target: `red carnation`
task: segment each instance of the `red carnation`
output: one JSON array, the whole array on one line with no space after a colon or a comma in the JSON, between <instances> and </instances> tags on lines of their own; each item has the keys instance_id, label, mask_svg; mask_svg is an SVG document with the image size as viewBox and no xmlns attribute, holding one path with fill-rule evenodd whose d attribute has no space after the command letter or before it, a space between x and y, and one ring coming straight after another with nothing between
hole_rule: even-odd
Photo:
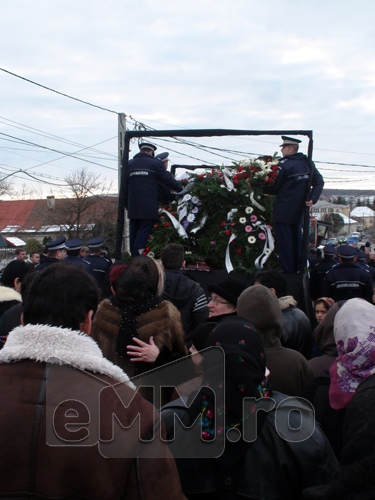
<instances>
[{"instance_id":1,"label":"red carnation","mask_svg":"<svg viewBox=\"0 0 375 500\"><path fill-rule=\"evenodd\" d=\"M170 223L167 222L163 225L166 227L170 226Z\"/></svg>"},{"instance_id":2,"label":"red carnation","mask_svg":"<svg viewBox=\"0 0 375 500\"><path fill-rule=\"evenodd\" d=\"M231 234L229 230L226 230L225 233L226 235L230 235Z\"/></svg>"},{"instance_id":3,"label":"red carnation","mask_svg":"<svg viewBox=\"0 0 375 500\"><path fill-rule=\"evenodd\" d=\"M242 172L243 171L243 167L241 166L240 167L239 166L237 170L239 171L237 172Z\"/></svg>"},{"instance_id":4,"label":"red carnation","mask_svg":"<svg viewBox=\"0 0 375 500\"><path fill-rule=\"evenodd\" d=\"M154 226L155 228L158 227L158 224L155 224Z\"/></svg>"},{"instance_id":5,"label":"red carnation","mask_svg":"<svg viewBox=\"0 0 375 500\"><path fill-rule=\"evenodd\" d=\"M278 167L277 165L272 165L272 167L271 167L273 171L276 171Z\"/></svg>"},{"instance_id":6,"label":"red carnation","mask_svg":"<svg viewBox=\"0 0 375 500\"><path fill-rule=\"evenodd\" d=\"M239 181L236 179L234 179L233 183L236 184L238 184Z\"/></svg>"},{"instance_id":7,"label":"red carnation","mask_svg":"<svg viewBox=\"0 0 375 500\"><path fill-rule=\"evenodd\" d=\"M242 249L240 247L237 251L238 254L241 254L242 253Z\"/></svg>"},{"instance_id":8,"label":"red carnation","mask_svg":"<svg viewBox=\"0 0 375 500\"><path fill-rule=\"evenodd\" d=\"M146 247L145 250L147 253L149 251L149 247Z\"/></svg>"},{"instance_id":9,"label":"red carnation","mask_svg":"<svg viewBox=\"0 0 375 500\"><path fill-rule=\"evenodd\" d=\"M268 182L269 184L273 184L274 183L274 179L271 177L269 177Z\"/></svg>"},{"instance_id":10,"label":"red carnation","mask_svg":"<svg viewBox=\"0 0 375 500\"><path fill-rule=\"evenodd\" d=\"M205 175L201 174L200 173L199 178L204 178L204 176Z\"/></svg>"},{"instance_id":11,"label":"red carnation","mask_svg":"<svg viewBox=\"0 0 375 500\"><path fill-rule=\"evenodd\" d=\"M225 221L223 221L219 224L222 226L225 226Z\"/></svg>"}]
</instances>

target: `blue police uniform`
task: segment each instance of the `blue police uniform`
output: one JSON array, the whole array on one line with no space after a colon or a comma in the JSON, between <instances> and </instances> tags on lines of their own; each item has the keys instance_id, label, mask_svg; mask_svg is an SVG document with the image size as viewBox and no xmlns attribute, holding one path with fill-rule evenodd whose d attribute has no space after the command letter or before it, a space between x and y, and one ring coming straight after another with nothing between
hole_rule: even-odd
<instances>
[{"instance_id":1,"label":"blue police uniform","mask_svg":"<svg viewBox=\"0 0 375 500\"><path fill-rule=\"evenodd\" d=\"M111 261L105 257L103 257L97 254L91 254L84 259L91 265L91 275L94 277L100 288L102 288L105 278L111 266ZM102 247L104 240L105 239L101 237L91 239L87 243L91 251L91 249Z\"/></svg>"},{"instance_id":2,"label":"blue police uniform","mask_svg":"<svg viewBox=\"0 0 375 500\"><path fill-rule=\"evenodd\" d=\"M77 239L73 239L66 242L66 247L68 255L64 261L65 263L77 266L79 266L84 269L91 274L91 264L86 260L82 258L77 255L83 244L82 240Z\"/></svg>"},{"instance_id":3,"label":"blue police uniform","mask_svg":"<svg viewBox=\"0 0 375 500\"><path fill-rule=\"evenodd\" d=\"M318 264L312 269L310 279L310 293L312 300L316 300L323 296L322 291L322 285L326 272L338 263L334 258L336 254L336 248L331 245L326 245L324 248L324 257L319 264Z\"/></svg>"},{"instance_id":4,"label":"blue police uniform","mask_svg":"<svg viewBox=\"0 0 375 500\"><path fill-rule=\"evenodd\" d=\"M278 174L274 184L264 188L264 193L269 194L276 195L273 210L274 232L281 266L285 271L290 273L298 271L298 264L300 259L302 244L301 228L303 221L304 210L310 173L310 167L307 156L299 152L282 158L278 165ZM312 189L310 194L310 198L315 204L322 192L324 183L322 176L312 163L311 168L314 168L312 179Z\"/></svg>"},{"instance_id":5,"label":"blue police uniform","mask_svg":"<svg viewBox=\"0 0 375 500\"><path fill-rule=\"evenodd\" d=\"M63 237L58 238L58 239L46 244L45 247L48 251L53 251L66 249L66 239L67 238ZM34 267L36 268L35 269L39 271L44 269L48 267L53 264L63 262L55 257L45 256L43 260L44 261Z\"/></svg>"},{"instance_id":6,"label":"blue police uniform","mask_svg":"<svg viewBox=\"0 0 375 500\"><path fill-rule=\"evenodd\" d=\"M130 248L133 256L139 255L139 250L144 249L147 245L148 238L154 223L158 218L158 208L160 192L159 183L164 186L172 190L179 192L183 189L181 185L165 167L160 160L154 159L150 154L140 152L129 162L127 172L122 173L124 176L121 189L125 189L125 203L130 221Z\"/></svg>"},{"instance_id":7,"label":"blue police uniform","mask_svg":"<svg viewBox=\"0 0 375 500\"><path fill-rule=\"evenodd\" d=\"M373 281L369 271L356 262L348 262L342 261L334 266L326 273L322 286L322 296L330 297L336 301L345 300L357 297L362 298L373 304ZM354 259L357 250L347 245L344 245L338 248L338 255L343 259Z\"/></svg>"}]
</instances>

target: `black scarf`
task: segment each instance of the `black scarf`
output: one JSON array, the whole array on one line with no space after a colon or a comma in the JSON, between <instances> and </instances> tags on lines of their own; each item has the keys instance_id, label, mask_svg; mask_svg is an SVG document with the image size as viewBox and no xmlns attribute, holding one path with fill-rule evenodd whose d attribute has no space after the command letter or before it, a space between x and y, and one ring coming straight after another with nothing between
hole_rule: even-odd
<instances>
[{"instance_id":1,"label":"black scarf","mask_svg":"<svg viewBox=\"0 0 375 500\"><path fill-rule=\"evenodd\" d=\"M151 293L142 299L132 303L122 301L115 295L110 298L110 302L116 307L122 309L122 316L117 338L116 353L121 356L125 356L127 351L127 346L133 344L134 346L133 337L138 337L138 333L137 316L145 313L153 309L163 301L159 297Z\"/></svg>"}]
</instances>

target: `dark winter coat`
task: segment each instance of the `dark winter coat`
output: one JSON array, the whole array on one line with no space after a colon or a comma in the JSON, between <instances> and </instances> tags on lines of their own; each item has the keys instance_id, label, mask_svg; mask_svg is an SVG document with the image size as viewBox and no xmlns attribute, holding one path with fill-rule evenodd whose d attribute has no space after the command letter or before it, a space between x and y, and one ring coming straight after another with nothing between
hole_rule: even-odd
<instances>
[{"instance_id":1,"label":"dark winter coat","mask_svg":"<svg viewBox=\"0 0 375 500\"><path fill-rule=\"evenodd\" d=\"M164 166L161 161L156 159L145 153L138 153L133 159L129 161L127 171L124 170L124 176L121 185L121 190L125 189L125 205L128 211L128 219L158 219L158 206L160 192L159 183L164 185L177 192L182 191L182 186Z\"/></svg>"},{"instance_id":2,"label":"dark winter coat","mask_svg":"<svg viewBox=\"0 0 375 500\"><path fill-rule=\"evenodd\" d=\"M236 464L232 465L225 460L225 454L218 459L201 458L179 459L175 456L183 491L188 499L195 500L234 500L243 498L269 500L300 499L304 488L329 482L338 465L335 457L324 435L317 425L308 439L294 442L284 438L276 431L275 418L277 413L274 408L268 414L255 441L247 446L240 442L234 444L233 451L238 447ZM177 400L162 408L161 414L168 436L172 434L174 414L178 416L186 426L193 423L184 402ZM291 427L299 428L299 424L295 419L297 413L291 411L295 407L292 399L286 399L285 395L273 392L272 396L278 407L284 400L282 411L289 415ZM178 438L182 436L181 446L186 446L186 434L181 435L176 428L176 439L173 444L178 450ZM312 410L299 400L300 407L308 412ZM279 419L281 410L277 410Z\"/></svg>"},{"instance_id":3,"label":"dark winter coat","mask_svg":"<svg viewBox=\"0 0 375 500\"><path fill-rule=\"evenodd\" d=\"M279 301L282 312L284 325L283 325L281 337L281 342L283 346L300 352L306 359L310 359L313 345L313 340L311 324L309 319L304 312L297 307L297 301L291 296L279 297Z\"/></svg>"},{"instance_id":4,"label":"dark winter coat","mask_svg":"<svg viewBox=\"0 0 375 500\"><path fill-rule=\"evenodd\" d=\"M0 354L0 375L3 385L0 397L0 428L2 473L0 477L0 496L4 498L32 499L49 498L84 498L88 500L151 499L183 499L175 465L166 447L161 444L157 434L149 452L156 450L158 459L145 458L147 452L140 445L140 439L145 439L152 432L155 422L153 417L155 409L133 390L125 373L105 359L95 342L86 335L72 330L42 325L28 325L13 330ZM80 427L73 430L68 428L69 414L75 420L79 419ZM113 427L113 414L120 416L123 427ZM141 414L141 426L131 429L131 423ZM111 441L114 428L116 434Z\"/></svg>"},{"instance_id":5,"label":"dark winter coat","mask_svg":"<svg viewBox=\"0 0 375 500\"><path fill-rule=\"evenodd\" d=\"M298 224L302 221L309 179L310 167L307 157L301 153L297 153L281 159L278 165L278 173L275 182L272 186L268 186L264 189L264 193L276 195L273 210L273 221L288 224ZM322 192L324 183L323 178L317 169L313 165L314 171L312 181L312 190L310 194L310 198L315 204Z\"/></svg>"},{"instance_id":6,"label":"dark winter coat","mask_svg":"<svg viewBox=\"0 0 375 500\"><path fill-rule=\"evenodd\" d=\"M185 334L185 341L190 347L191 341L191 331L208 318L209 312L207 305L207 300L203 288L195 281L189 278L180 271L176 270L171 270L165 269L165 283L164 287L163 298L173 303L179 311L181 315L181 319Z\"/></svg>"}]
</instances>

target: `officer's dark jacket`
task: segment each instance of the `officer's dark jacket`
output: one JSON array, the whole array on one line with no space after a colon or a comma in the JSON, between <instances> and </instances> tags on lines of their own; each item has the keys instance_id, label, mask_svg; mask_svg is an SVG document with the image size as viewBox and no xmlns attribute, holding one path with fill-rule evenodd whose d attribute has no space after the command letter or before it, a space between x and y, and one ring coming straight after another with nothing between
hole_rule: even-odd
<instances>
[{"instance_id":1,"label":"officer's dark jacket","mask_svg":"<svg viewBox=\"0 0 375 500\"><path fill-rule=\"evenodd\" d=\"M358 263L348 262L344 262L333 266L326 274L322 286L322 296L332 297L336 302L342 300L347 300L352 298L359 297L364 299L373 304L372 295L373 297L373 282L370 272L362 267Z\"/></svg>"},{"instance_id":2,"label":"officer's dark jacket","mask_svg":"<svg viewBox=\"0 0 375 500\"><path fill-rule=\"evenodd\" d=\"M281 159L278 165L278 174L274 184L264 188L264 193L276 195L276 198L273 209L273 221L280 222L288 224L299 224L303 216L310 171L310 167L307 157L301 153L297 153ZM322 192L324 183L323 178L314 165L314 170L312 180L312 189L310 194L310 198L315 204Z\"/></svg>"},{"instance_id":3,"label":"officer's dark jacket","mask_svg":"<svg viewBox=\"0 0 375 500\"><path fill-rule=\"evenodd\" d=\"M127 171L124 170L124 176L121 189L126 189L125 196L125 205L128 211L128 215L129 219L158 219L158 198L160 194L160 190L159 183L167 186L171 189L179 192L183 189L181 185L164 166L161 161L156 159L145 153L138 153L133 159L129 161Z\"/></svg>"},{"instance_id":4,"label":"officer's dark jacket","mask_svg":"<svg viewBox=\"0 0 375 500\"><path fill-rule=\"evenodd\" d=\"M100 288L102 286L107 272L108 272L112 262L108 259L99 255L92 254L84 258L91 266L90 274L94 277Z\"/></svg>"},{"instance_id":5,"label":"officer's dark jacket","mask_svg":"<svg viewBox=\"0 0 375 500\"><path fill-rule=\"evenodd\" d=\"M311 272L310 283L310 294L312 299L315 300L323 296L322 293L322 285L326 272L330 270L334 266L338 263L331 256L327 256L322 259L322 261L313 268Z\"/></svg>"}]
</instances>

